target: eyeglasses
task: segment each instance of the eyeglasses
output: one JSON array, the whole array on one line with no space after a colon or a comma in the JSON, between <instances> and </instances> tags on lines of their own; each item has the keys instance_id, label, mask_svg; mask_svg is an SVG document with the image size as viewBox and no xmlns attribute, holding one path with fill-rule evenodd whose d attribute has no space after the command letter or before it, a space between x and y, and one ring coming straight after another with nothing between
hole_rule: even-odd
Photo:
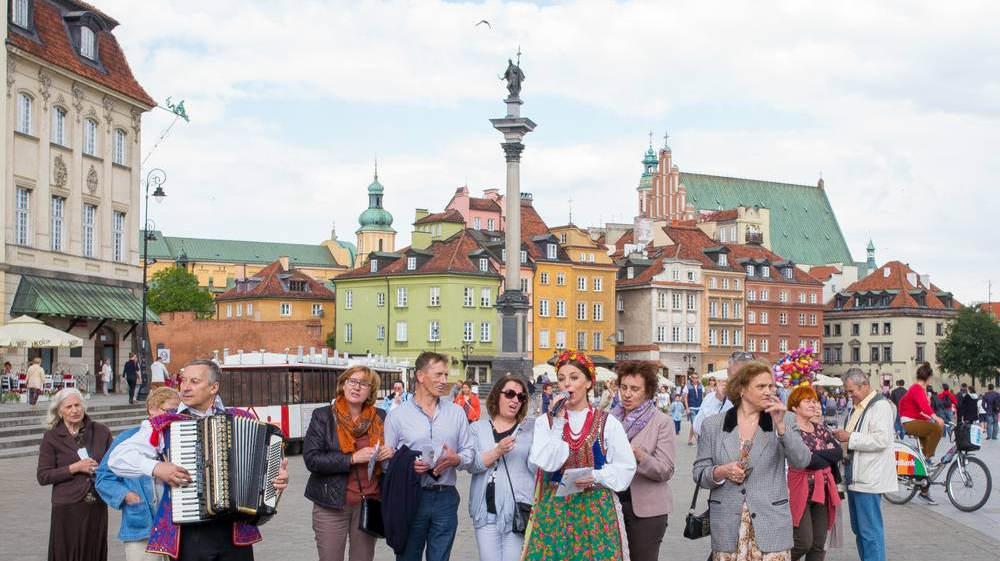
<instances>
[{"instance_id":1,"label":"eyeglasses","mask_svg":"<svg viewBox=\"0 0 1000 561\"><path fill-rule=\"evenodd\" d=\"M505 390L500 392L505 398L512 400L516 398L518 401L523 402L526 400L527 396L523 393L519 392L515 392L514 390Z\"/></svg>"},{"instance_id":2,"label":"eyeglasses","mask_svg":"<svg viewBox=\"0 0 1000 561\"><path fill-rule=\"evenodd\" d=\"M373 386L370 383L364 382L358 379L351 378L346 381L345 385L353 386L354 387L364 389L369 389Z\"/></svg>"}]
</instances>

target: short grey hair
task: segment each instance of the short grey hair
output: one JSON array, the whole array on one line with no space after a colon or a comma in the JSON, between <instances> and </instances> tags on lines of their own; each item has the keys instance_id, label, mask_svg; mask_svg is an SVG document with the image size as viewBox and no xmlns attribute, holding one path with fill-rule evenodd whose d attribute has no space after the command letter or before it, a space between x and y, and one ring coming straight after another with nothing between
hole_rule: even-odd
<instances>
[{"instance_id":1,"label":"short grey hair","mask_svg":"<svg viewBox=\"0 0 1000 561\"><path fill-rule=\"evenodd\" d=\"M859 368L849 368L844 375L845 382L850 381L859 386L863 385L866 386L870 385L869 375Z\"/></svg>"},{"instance_id":2,"label":"short grey hair","mask_svg":"<svg viewBox=\"0 0 1000 561\"><path fill-rule=\"evenodd\" d=\"M61 390L52 397L44 420L44 424L48 429L52 429L56 427L62 419L59 413L60 406L66 399L72 396L78 397L81 402L84 414L86 414L86 403L81 392L76 387L68 387Z\"/></svg>"},{"instance_id":3,"label":"short grey hair","mask_svg":"<svg viewBox=\"0 0 1000 561\"><path fill-rule=\"evenodd\" d=\"M221 377L221 369L218 363L209 359L196 359L188 362L184 367L185 370L192 366L206 366L209 370L209 383L216 383L220 381Z\"/></svg>"}]
</instances>

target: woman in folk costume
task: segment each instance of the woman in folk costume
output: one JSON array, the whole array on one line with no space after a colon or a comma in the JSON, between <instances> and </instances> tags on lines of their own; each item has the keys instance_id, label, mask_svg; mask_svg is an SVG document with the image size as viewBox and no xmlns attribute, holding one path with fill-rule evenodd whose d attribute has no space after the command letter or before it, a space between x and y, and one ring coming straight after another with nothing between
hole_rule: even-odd
<instances>
[{"instance_id":1,"label":"woman in folk costume","mask_svg":"<svg viewBox=\"0 0 1000 561\"><path fill-rule=\"evenodd\" d=\"M540 468L536 486L536 497L529 527L526 533L523 559L530 561L628 561L629 555L622 512L616 493L627 489L636 470L636 461L626 433L620 422L605 411L591 406L588 395L596 381L593 361L583 352L567 350L558 357L556 365L559 382L568 394L553 398L549 414L536 419L529 461ZM592 468L591 475L576 480L569 495L557 496L567 469Z\"/></svg>"}]
</instances>

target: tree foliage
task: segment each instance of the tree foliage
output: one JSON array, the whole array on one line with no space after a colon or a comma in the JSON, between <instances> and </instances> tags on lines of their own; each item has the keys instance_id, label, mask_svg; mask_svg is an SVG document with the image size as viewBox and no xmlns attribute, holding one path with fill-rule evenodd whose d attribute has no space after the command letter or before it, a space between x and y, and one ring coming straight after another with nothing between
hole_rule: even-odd
<instances>
[{"instance_id":1,"label":"tree foliage","mask_svg":"<svg viewBox=\"0 0 1000 561\"><path fill-rule=\"evenodd\" d=\"M331 330L326 337L325 343L328 348L332 349L336 349L336 334L335 330Z\"/></svg>"},{"instance_id":2,"label":"tree foliage","mask_svg":"<svg viewBox=\"0 0 1000 561\"><path fill-rule=\"evenodd\" d=\"M199 314L210 314L213 310L213 296L206 290L199 286L197 277L182 267L169 267L154 274L151 280L148 295L148 303L150 308L157 313L193 311Z\"/></svg>"},{"instance_id":3,"label":"tree foliage","mask_svg":"<svg viewBox=\"0 0 1000 561\"><path fill-rule=\"evenodd\" d=\"M982 382L991 381L997 377L1000 366L1000 325L996 324L989 314L977 308L964 307L959 310L957 318L948 324L944 337L937 346L937 361L945 371L956 374L966 374Z\"/></svg>"}]
</instances>

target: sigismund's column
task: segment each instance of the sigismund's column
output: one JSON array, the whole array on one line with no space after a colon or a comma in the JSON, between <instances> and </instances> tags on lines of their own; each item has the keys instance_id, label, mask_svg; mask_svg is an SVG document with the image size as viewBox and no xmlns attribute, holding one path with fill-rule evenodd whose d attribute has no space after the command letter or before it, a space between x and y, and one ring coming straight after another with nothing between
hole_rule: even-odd
<instances>
[{"instance_id":1,"label":"sigismund's column","mask_svg":"<svg viewBox=\"0 0 1000 561\"><path fill-rule=\"evenodd\" d=\"M497 299L498 318L499 352L493 361L492 376L494 381L507 373L518 374L530 380L532 367L529 357L530 343L527 339L527 319L531 309L527 295L521 291L520 274L521 228L520 160L524 146L521 141L526 134L534 129L536 124L529 119L520 116L520 107L523 103L519 96L521 85L525 78L519 66L519 52L518 63L508 60L508 66L501 79L507 81L508 96L505 100L507 112L504 118L490 120L493 126L504 135L504 140L501 144L504 151L506 164L506 188L505 199L506 211L505 234L506 268L504 293Z\"/></svg>"}]
</instances>

